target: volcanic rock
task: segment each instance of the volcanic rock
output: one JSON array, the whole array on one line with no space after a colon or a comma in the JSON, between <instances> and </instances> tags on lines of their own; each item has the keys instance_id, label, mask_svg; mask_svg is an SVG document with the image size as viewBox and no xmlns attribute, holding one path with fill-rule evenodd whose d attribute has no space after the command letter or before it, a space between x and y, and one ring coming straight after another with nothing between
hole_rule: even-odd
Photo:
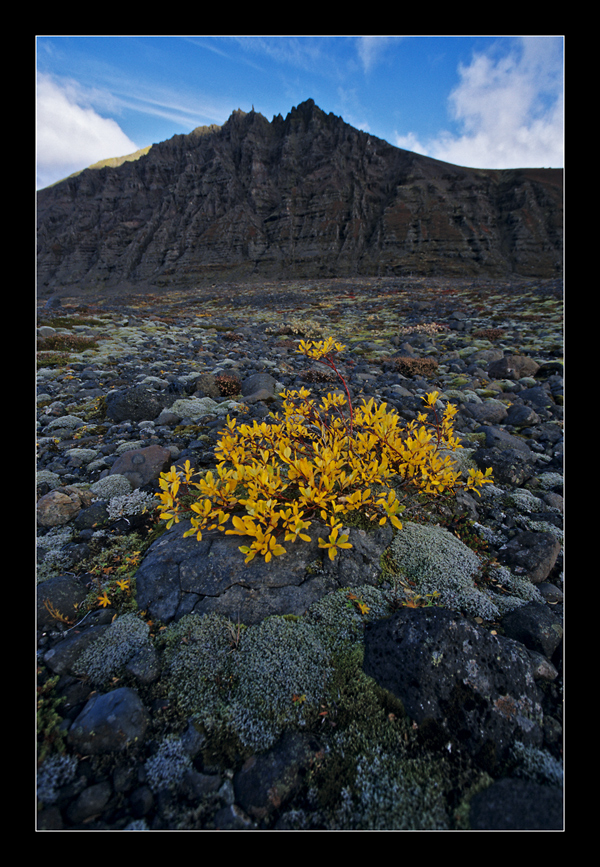
<instances>
[{"instance_id":1,"label":"volcanic rock","mask_svg":"<svg viewBox=\"0 0 600 867\"><path fill-rule=\"evenodd\" d=\"M485 766L492 768L515 740L538 747L543 741L541 694L534 682L532 663L525 648L516 641L494 635L457 613L444 608L402 609L389 618L372 622L365 627L364 671L400 699L408 716L421 727L426 726L430 737L447 749L463 748Z\"/></svg>"}]
</instances>

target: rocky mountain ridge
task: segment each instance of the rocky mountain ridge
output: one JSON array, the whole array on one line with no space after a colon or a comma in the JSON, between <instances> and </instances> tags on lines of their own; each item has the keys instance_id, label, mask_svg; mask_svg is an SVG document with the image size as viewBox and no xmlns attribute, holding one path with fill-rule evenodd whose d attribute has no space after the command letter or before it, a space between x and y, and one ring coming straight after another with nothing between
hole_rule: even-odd
<instances>
[{"instance_id":1,"label":"rocky mountain ridge","mask_svg":"<svg viewBox=\"0 0 600 867\"><path fill-rule=\"evenodd\" d=\"M191 285L211 279L318 278L353 276L432 275L549 278L562 271L562 169L481 170L455 166L397 148L320 110L311 98L270 122L258 112L234 111L223 127L203 127L152 146L140 159L86 171L38 192L38 289L42 294L70 287L101 290L124 285L164 287Z\"/></svg>"}]
</instances>

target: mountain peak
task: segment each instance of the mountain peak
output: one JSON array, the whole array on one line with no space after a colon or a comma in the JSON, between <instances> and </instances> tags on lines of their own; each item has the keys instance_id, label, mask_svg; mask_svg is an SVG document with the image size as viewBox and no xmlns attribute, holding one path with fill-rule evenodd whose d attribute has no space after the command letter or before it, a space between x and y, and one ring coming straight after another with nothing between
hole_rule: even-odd
<instances>
[{"instance_id":1,"label":"mountain peak","mask_svg":"<svg viewBox=\"0 0 600 867\"><path fill-rule=\"evenodd\" d=\"M158 286L183 285L218 275L226 279L395 275L408 273L468 277L476 275L550 277L559 275L562 265L562 171L546 169L509 171L475 170L441 162L398 148L358 130L331 113L326 115L310 97L291 109L285 119L277 114L270 123L260 112L234 110L224 126L201 127L152 147L144 156L85 171L38 193L38 284L41 290L60 286L97 287L127 282Z\"/></svg>"}]
</instances>

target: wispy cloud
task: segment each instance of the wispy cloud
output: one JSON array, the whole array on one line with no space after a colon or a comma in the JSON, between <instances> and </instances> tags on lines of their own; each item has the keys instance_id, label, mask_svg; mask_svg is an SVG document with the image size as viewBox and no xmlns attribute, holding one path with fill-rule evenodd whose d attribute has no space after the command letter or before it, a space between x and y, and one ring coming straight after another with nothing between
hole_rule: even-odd
<instances>
[{"instance_id":1,"label":"wispy cloud","mask_svg":"<svg viewBox=\"0 0 600 867\"><path fill-rule=\"evenodd\" d=\"M387 48L396 43L404 37L376 36L361 36L356 39L357 52L364 71L365 73L369 73L379 61L384 54Z\"/></svg>"},{"instance_id":2,"label":"wispy cloud","mask_svg":"<svg viewBox=\"0 0 600 867\"><path fill-rule=\"evenodd\" d=\"M125 78L115 78L112 71L98 78L98 87L84 87L74 80L54 77L39 72L37 83L37 187L41 188L103 159L125 155L154 142L148 141L134 143L115 119L127 112L160 119L179 126L186 132L202 124L223 123L230 113L230 105L217 106L194 95L188 97L170 88Z\"/></svg>"},{"instance_id":3,"label":"wispy cloud","mask_svg":"<svg viewBox=\"0 0 600 867\"><path fill-rule=\"evenodd\" d=\"M396 136L396 145L454 164L484 168L506 168L563 165L563 87L561 39L548 37L524 37L516 41L508 54L500 55L495 51L473 55L470 64L459 67L460 82L449 96L449 112L462 131L457 135L444 131L432 139L423 142L412 132Z\"/></svg>"},{"instance_id":4,"label":"wispy cloud","mask_svg":"<svg viewBox=\"0 0 600 867\"><path fill-rule=\"evenodd\" d=\"M114 119L103 117L92 105L92 95L81 90L76 84L68 82L60 84L47 75L39 75L37 85L37 183L39 188L51 183L59 177L63 177L105 158L133 153L139 146L126 135Z\"/></svg>"}]
</instances>

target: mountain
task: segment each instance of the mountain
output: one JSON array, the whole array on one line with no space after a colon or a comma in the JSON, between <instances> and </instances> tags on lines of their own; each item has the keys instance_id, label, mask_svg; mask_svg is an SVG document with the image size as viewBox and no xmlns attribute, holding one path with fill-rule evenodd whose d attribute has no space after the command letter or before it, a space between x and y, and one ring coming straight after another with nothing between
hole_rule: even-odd
<instances>
[{"instance_id":1,"label":"mountain","mask_svg":"<svg viewBox=\"0 0 600 867\"><path fill-rule=\"evenodd\" d=\"M554 277L562 271L562 169L479 170L455 166L400 149L323 111L310 99L270 122L260 113L235 110L223 126L201 127L153 146L141 157L85 170L37 193L38 291L45 292L65 287L96 288L132 284L153 286L192 285L205 279L296 278L424 274L441 276Z\"/></svg>"}]
</instances>

